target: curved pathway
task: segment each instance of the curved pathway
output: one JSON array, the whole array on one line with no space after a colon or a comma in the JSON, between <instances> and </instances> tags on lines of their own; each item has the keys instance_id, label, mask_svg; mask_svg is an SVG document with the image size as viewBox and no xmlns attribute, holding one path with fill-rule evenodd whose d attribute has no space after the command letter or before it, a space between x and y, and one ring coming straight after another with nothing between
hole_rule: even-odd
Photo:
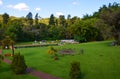
<instances>
[{"instance_id":1,"label":"curved pathway","mask_svg":"<svg viewBox=\"0 0 120 79\"><path fill-rule=\"evenodd\" d=\"M46 73L36 70L35 70L31 68L27 68L26 71L32 75L37 77L41 79L61 79L56 77L55 77ZM3 61L8 64L11 64L11 61L9 59L5 58L4 57ZM0 54L2 54L2 50L0 50Z\"/></svg>"}]
</instances>

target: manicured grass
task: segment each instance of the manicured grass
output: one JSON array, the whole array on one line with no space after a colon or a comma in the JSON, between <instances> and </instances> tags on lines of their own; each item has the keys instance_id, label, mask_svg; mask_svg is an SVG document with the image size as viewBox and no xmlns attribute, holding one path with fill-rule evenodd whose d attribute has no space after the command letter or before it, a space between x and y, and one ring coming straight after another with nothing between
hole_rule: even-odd
<instances>
[{"instance_id":1,"label":"manicured grass","mask_svg":"<svg viewBox=\"0 0 120 79\"><path fill-rule=\"evenodd\" d=\"M75 50L76 52L76 54L74 56L70 55L63 56L59 56L59 60L53 60L47 52L48 48L49 47L43 47L29 48L25 48L17 49L16 48L15 53L19 52L25 56L25 59L28 66L34 68L34 69L42 71L50 74L61 78L64 79L68 79L69 75L70 67L70 63L73 61L80 61L80 66L83 78L84 79L120 79L120 54L120 46L110 46L110 41L104 41L102 42L93 42L87 43L75 44L71 44L60 46L55 46L56 49L71 48ZM79 53L81 48L84 50L84 54L80 55L77 53ZM10 52L12 52L9 50L4 50L3 53ZM5 72L6 74L8 73L6 72ZM28 78L31 79L33 78Z\"/></svg>"},{"instance_id":2,"label":"manicured grass","mask_svg":"<svg viewBox=\"0 0 120 79\"><path fill-rule=\"evenodd\" d=\"M7 63L2 63L0 67L0 79L39 79L39 78L32 76L29 74L21 75L17 75L12 72L10 68L10 65L6 64Z\"/></svg>"}]
</instances>

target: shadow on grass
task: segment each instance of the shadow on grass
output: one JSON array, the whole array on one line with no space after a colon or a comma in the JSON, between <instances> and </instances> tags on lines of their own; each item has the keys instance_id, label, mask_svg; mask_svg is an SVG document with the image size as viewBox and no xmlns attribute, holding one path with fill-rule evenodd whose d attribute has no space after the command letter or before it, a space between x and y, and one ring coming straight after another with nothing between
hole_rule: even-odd
<instances>
[{"instance_id":1,"label":"shadow on grass","mask_svg":"<svg viewBox=\"0 0 120 79\"><path fill-rule=\"evenodd\" d=\"M0 73L6 72L10 71L10 67L5 67L7 66L3 67L5 66L0 66Z\"/></svg>"},{"instance_id":2,"label":"shadow on grass","mask_svg":"<svg viewBox=\"0 0 120 79\"><path fill-rule=\"evenodd\" d=\"M85 75L86 74L82 73L76 78L74 79L84 79ZM67 79L71 79L69 76Z\"/></svg>"},{"instance_id":3,"label":"shadow on grass","mask_svg":"<svg viewBox=\"0 0 120 79\"><path fill-rule=\"evenodd\" d=\"M86 74L82 73L81 72L80 79L84 79L85 75Z\"/></svg>"}]
</instances>

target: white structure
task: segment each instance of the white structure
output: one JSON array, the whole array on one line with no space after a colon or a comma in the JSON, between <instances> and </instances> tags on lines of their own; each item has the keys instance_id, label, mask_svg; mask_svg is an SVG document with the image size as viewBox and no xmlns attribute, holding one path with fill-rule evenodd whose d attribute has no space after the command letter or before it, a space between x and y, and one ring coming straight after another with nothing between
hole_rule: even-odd
<instances>
[{"instance_id":1,"label":"white structure","mask_svg":"<svg viewBox=\"0 0 120 79\"><path fill-rule=\"evenodd\" d=\"M75 41L76 40L71 39L69 40L61 40L62 43L79 43Z\"/></svg>"}]
</instances>

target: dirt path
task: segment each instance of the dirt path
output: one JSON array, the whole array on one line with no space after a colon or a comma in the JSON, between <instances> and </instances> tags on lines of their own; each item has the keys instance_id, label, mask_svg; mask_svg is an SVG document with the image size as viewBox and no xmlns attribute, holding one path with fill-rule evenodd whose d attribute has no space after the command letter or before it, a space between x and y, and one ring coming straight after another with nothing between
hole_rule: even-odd
<instances>
[{"instance_id":1,"label":"dirt path","mask_svg":"<svg viewBox=\"0 0 120 79\"><path fill-rule=\"evenodd\" d=\"M30 74L34 76L36 76L42 79L61 79L56 77L55 77L45 73L35 70L33 70Z\"/></svg>"},{"instance_id":2,"label":"dirt path","mask_svg":"<svg viewBox=\"0 0 120 79\"><path fill-rule=\"evenodd\" d=\"M37 77L41 79L61 79L59 78L58 78L43 72L35 70L31 68L28 68L26 69L27 71L28 72L32 75ZM8 64L11 64L11 61L9 59L5 58L4 59L3 61ZM0 50L0 54L2 54L2 50Z\"/></svg>"}]
</instances>

